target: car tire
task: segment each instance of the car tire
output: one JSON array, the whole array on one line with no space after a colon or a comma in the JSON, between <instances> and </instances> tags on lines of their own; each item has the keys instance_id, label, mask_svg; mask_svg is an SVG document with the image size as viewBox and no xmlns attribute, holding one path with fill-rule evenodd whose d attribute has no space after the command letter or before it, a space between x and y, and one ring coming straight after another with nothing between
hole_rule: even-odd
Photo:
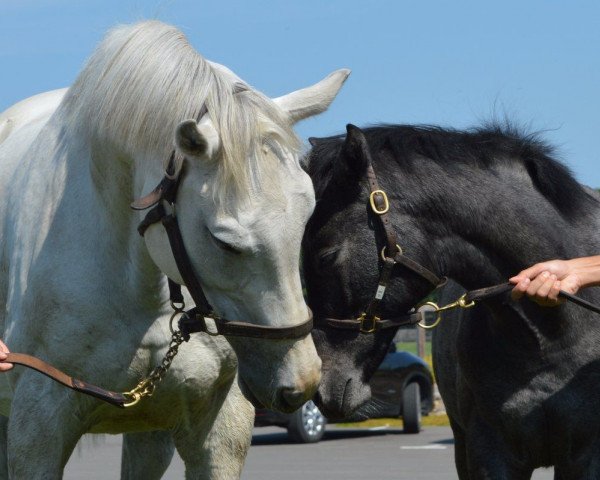
<instances>
[{"instance_id":1,"label":"car tire","mask_svg":"<svg viewBox=\"0 0 600 480\"><path fill-rule=\"evenodd\" d=\"M421 428L421 417L422 413L421 408L420 387L417 382L411 382L404 388L402 398L402 414L404 429L405 433L415 434L420 432Z\"/></svg>"},{"instance_id":2,"label":"car tire","mask_svg":"<svg viewBox=\"0 0 600 480\"><path fill-rule=\"evenodd\" d=\"M320 441L324 435L327 421L313 401L308 401L299 409L291 415L290 421L287 427L288 435L291 440L298 443L314 443Z\"/></svg>"}]
</instances>

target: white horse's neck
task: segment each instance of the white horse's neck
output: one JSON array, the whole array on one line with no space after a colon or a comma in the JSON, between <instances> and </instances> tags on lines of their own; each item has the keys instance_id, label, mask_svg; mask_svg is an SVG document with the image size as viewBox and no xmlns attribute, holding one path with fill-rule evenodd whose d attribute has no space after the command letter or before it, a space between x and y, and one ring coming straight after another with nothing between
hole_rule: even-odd
<instances>
[{"instance_id":1,"label":"white horse's neck","mask_svg":"<svg viewBox=\"0 0 600 480\"><path fill-rule=\"evenodd\" d=\"M50 170L63 171L67 179L62 198L57 206L56 217L66 223L75 221L81 227L75 230L85 235L93 234L91 238L83 238L80 247L81 262L88 264L91 271L99 268L110 269L112 281L119 285L128 297L155 310L166 301L165 278L150 258L143 239L136 230L141 216L130 208L130 203L144 191L145 184L160 179L161 165L148 165L143 168L136 168L134 161L118 147L93 139L80 138L76 133L67 132L57 141L56 152L63 150L69 153L49 155ZM110 265L96 265L98 251L110 252ZM60 124L63 113L59 110L51 121Z\"/></svg>"}]
</instances>

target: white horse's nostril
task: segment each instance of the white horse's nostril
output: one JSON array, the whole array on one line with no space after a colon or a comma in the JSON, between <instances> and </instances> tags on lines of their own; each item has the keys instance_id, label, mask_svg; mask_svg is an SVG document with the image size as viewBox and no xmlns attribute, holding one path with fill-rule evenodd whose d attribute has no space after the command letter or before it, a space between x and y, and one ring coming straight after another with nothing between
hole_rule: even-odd
<instances>
[{"instance_id":1,"label":"white horse's nostril","mask_svg":"<svg viewBox=\"0 0 600 480\"><path fill-rule=\"evenodd\" d=\"M305 401L305 391L292 388L281 388L280 391L279 396L282 400L282 404L291 408L297 408L301 406Z\"/></svg>"}]
</instances>

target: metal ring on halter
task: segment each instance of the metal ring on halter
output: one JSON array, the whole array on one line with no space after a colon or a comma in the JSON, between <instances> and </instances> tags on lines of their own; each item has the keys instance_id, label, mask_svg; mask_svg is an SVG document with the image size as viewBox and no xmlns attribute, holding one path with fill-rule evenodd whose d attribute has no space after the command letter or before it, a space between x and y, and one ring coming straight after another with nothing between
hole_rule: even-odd
<instances>
[{"instance_id":1,"label":"metal ring on halter","mask_svg":"<svg viewBox=\"0 0 600 480\"><path fill-rule=\"evenodd\" d=\"M385 251L387 247L388 246L384 246L381 251L381 257L384 262L386 258ZM396 247L398 251L398 253L403 254L403 251L401 247L397 244L396 243Z\"/></svg>"},{"instance_id":2,"label":"metal ring on halter","mask_svg":"<svg viewBox=\"0 0 600 480\"><path fill-rule=\"evenodd\" d=\"M176 305L172 300L170 304L172 308L174 311L171 316L169 322L169 326L171 334L175 334L175 330L173 326L173 321L177 315L183 313L185 309L185 302L182 301L180 304L181 306Z\"/></svg>"},{"instance_id":3,"label":"metal ring on halter","mask_svg":"<svg viewBox=\"0 0 600 480\"><path fill-rule=\"evenodd\" d=\"M437 314L436 319L432 324L428 325L420 321L417 325L422 328L426 330L429 330L434 328L438 326L442 319L441 312L439 307L436 303L432 302L425 302L420 305L419 304L419 308L425 306L431 306Z\"/></svg>"},{"instance_id":4,"label":"metal ring on halter","mask_svg":"<svg viewBox=\"0 0 600 480\"><path fill-rule=\"evenodd\" d=\"M375 316L371 319L372 323L370 328L365 328L364 325L366 317L366 312L360 315L357 319L357 321L360 321L360 332L362 333L366 333L366 334L375 332L377 329L377 324L380 320L380 317Z\"/></svg>"},{"instance_id":5,"label":"metal ring on halter","mask_svg":"<svg viewBox=\"0 0 600 480\"><path fill-rule=\"evenodd\" d=\"M185 303L184 301L180 302L180 306L178 306L176 302L171 301L170 304L171 308L176 312L183 312L185 309Z\"/></svg>"}]
</instances>

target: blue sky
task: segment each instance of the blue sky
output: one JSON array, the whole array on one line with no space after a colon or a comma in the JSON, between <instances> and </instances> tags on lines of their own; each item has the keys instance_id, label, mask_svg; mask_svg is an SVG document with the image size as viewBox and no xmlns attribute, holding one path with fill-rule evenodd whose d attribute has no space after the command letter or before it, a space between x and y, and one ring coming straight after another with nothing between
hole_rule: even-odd
<instances>
[{"instance_id":1,"label":"blue sky","mask_svg":"<svg viewBox=\"0 0 600 480\"><path fill-rule=\"evenodd\" d=\"M329 135L343 131L347 122L363 125L378 123L424 123L466 128L494 118L509 118L536 131L542 131L545 138L559 148L560 158L571 167L580 181L600 188L600 155L597 143L600 139L600 4L596 1L561 2L550 0L459 1L347 0L246 1L164 0L0 0L0 110L35 93L70 85L107 28L151 17L181 27L201 55L228 66L246 81L273 97L315 82L336 68L347 67L354 71L328 113L297 125L301 137Z\"/></svg>"}]
</instances>

